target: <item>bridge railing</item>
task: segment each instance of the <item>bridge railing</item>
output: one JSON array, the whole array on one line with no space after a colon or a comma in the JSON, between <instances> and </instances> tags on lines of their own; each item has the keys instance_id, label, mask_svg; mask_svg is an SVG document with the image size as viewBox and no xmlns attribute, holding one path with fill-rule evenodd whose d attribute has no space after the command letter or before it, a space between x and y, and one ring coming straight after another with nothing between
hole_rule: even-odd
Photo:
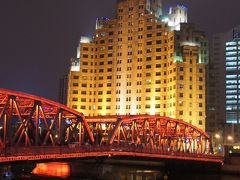
<instances>
[{"instance_id":1,"label":"bridge railing","mask_svg":"<svg viewBox=\"0 0 240 180\"><path fill-rule=\"evenodd\" d=\"M0 157L7 157L26 156L43 155L62 154L91 153L95 152L100 154L99 155L108 153L110 155L117 155L121 153L125 153L127 156L127 153L137 153L146 154L161 155L179 157L185 157L202 158L215 159L219 159L222 157L216 155L199 153L192 153L173 151L165 151L158 149L152 149L144 147L130 146L116 146L112 145L98 146L100 145L93 146L89 145L81 146L74 145L76 146L69 145L71 146L56 146L52 147L46 146L34 147L16 147L18 148L11 147L3 149L0 149ZM87 154L84 156L87 157Z\"/></svg>"}]
</instances>

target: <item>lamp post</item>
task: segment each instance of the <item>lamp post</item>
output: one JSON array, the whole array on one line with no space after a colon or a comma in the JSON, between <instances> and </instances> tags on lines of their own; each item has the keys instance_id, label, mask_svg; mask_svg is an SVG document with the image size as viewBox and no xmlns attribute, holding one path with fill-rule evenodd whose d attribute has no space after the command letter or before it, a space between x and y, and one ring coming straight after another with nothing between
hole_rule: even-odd
<instances>
[{"instance_id":1,"label":"lamp post","mask_svg":"<svg viewBox=\"0 0 240 180\"><path fill-rule=\"evenodd\" d=\"M221 153L222 155L223 151L223 138L224 140L222 133L222 131L219 132L215 133L212 135L212 137L213 149L214 153L218 154Z\"/></svg>"}]
</instances>

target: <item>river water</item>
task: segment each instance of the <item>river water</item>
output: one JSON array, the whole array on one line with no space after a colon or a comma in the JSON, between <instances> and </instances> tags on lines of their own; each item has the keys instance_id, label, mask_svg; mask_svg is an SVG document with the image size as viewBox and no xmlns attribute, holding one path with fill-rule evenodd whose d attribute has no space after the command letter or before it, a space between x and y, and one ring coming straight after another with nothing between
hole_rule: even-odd
<instances>
[{"instance_id":1,"label":"river water","mask_svg":"<svg viewBox=\"0 0 240 180\"><path fill-rule=\"evenodd\" d=\"M12 175L8 177L2 176L0 179L34 179L38 180L43 179L54 179L87 180L240 180L240 176L236 175L230 175L218 173L213 173L207 172L201 173L201 170L192 172L190 167L182 171L174 170L170 170L160 165L155 165L149 164L145 162L143 165L133 164L130 165L125 163L105 164L107 163L85 162L80 162L77 161L73 162L58 162L31 164L20 164L5 166L1 168L1 172L5 171L5 175Z\"/></svg>"}]
</instances>

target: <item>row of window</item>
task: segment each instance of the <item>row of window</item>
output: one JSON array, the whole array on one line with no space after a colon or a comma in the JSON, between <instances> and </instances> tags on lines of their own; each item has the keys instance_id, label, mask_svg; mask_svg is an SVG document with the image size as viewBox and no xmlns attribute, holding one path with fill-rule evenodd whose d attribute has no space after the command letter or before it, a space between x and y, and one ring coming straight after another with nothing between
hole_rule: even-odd
<instances>
[{"instance_id":1,"label":"row of window","mask_svg":"<svg viewBox=\"0 0 240 180\"><path fill-rule=\"evenodd\" d=\"M135 98L137 102L138 102L142 101L142 97L137 97ZM75 97L73 97L72 100L74 102L78 102L79 98ZM130 97L126 97L126 102L131 102L132 98ZM81 97L80 102L87 102L87 98L82 98ZM183 101L179 101L179 106L184 106L184 102ZM151 97L145 97L145 101L151 101ZM112 99L110 98L106 98L106 101L104 102L112 102ZM160 96L154 96L156 97L153 99L158 100L162 99L160 97ZM102 102L105 101L101 98L98 98L97 101L98 102ZM116 102L121 102L121 98L116 98ZM175 103L170 103L170 106L168 107L174 107L175 105ZM198 107L203 107L203 103L198 103ZM192 103L191 104L190 102L189 107L192 107ZM89 99L89 102L92 102L92 99ZM95 98L94 100L93 98L93 102L96 102ZM164 107L166 106L165 104ZM160 108L160 105L159 106Z\"/></svg>"},{"instance_id":2,"label":"row of window","mask_svg":"<svg viewBox=\"0 0 240 180\"><path fill-rule=\"evenodd\" d=\"M156 60L167 59L168 55L164 55L160 56L162 55L159 55L155 56L155 58ZM146 56L146 61L152 61L150 60L155 59L151 57L153 56L149 57L151 56L147 57ZM104 54L100 54L99 57L101 59L106 58ZM123 55L120 51L118 54L117 52L117 57L121 57ZM126 55L131 56L134 54L132 52L127 52L129 53ZM107 58L108 57L109 58L113 57L113 54L108 54ZM89 56L87 55L83 55L84 58L88 59ZM142 53L141 49L139 52L138 50L138 54L141 55ZM173 57L173 53L172 52L169 56L169 57ZM93 59L93 55L92 54L91 59ZM95 55L95 58L97 58L97 55ZM161 57L163 56L164 58Z\"/></svg>"},{"instance_id":3,"label":"row of window","mask_svg":"<svg viewBox=\"0 0 240 180\"><path fill-rule=\"evenodd\" d=\"M83 83L82 82L81 87L85 87L86 89L88 87L87 83ZM136 84L137 86L141 86L142 85L142 81L137 81ZM156 79L155 84L161 84L162 81L161 80L157 80ZM73 87L79 87L79 83L73 83ZM108 83L107 82L106 87L112 87L112 83ZM156 87L155 92L161 92L161 88L157 88ZM201 85L199 85L198 88L198 90L203 90L203 86ZM127 87L128 86L132 86L132 83L130 82L126 82ZM97 86L95 83L94 86L91 84L89 84L89 86L90 88L95 87L97 87ZM182 89L184 88L184 85L183 84L179 84L179 88ZM176 85L175 85L172 87L171 85L169 89L172 90L172 89L176 89ZM118 87L122 86L121 85L121 82L117 82L116 85ZM103 87L105 86L101 83L97 85L99 86L98 87ZM147 81L146 84L149 85L152 83L149 81ZM163 80L163 83L165 84L168 82L165 80ZM189 85L189 89L192 89L192 85ZM166 92L166 88L162 88L164 89L164 92Z\"/></svg>"},{"instance_id":4,"label":"row of window","mask_svg":"<svg viewBox=\"0 0 240 180\"><path fill-rule=\"evenodd\" d=\"M151 69L152 67L151 63L150 65L149 63L147 66L146 64L146 69ZM161 65L163 64L156 64L155 66L156 68L160 68L162 67ZM181 72L184 71L184 67L179 67L179 71ZM83 65L87 65L90 63L83 61L82 63ZM118 60L117 63L117 64L121 64L122 62L122 60ZM99 65L104 65L104 61L100 62L99 61ZM137 66L137 69L140 70L142 69L142 66ZM107 61L108 65L112 64L112 61L108 61L108 63ZM199 69L199 73L202 73L203 72L201 68ZM168 64L166 63L164 63L164 67L167 67ZM189 72L192 72L192 68L189 68ZM169 74L173 73L172 72L172 70L170 70ZM176 68L174 68L174 73L176 70ZM95 65L97 65L97 62L95 62ZM107 69L110 70L107 72L111 72L111 70ZM90 64L93 65L93 63ZM164 75L166 75L165 72ZM171 62L170 65L172 64ZM122 70L117 70L120 71ZM201 81L203 80L198 80ZM130 58L129 60L131 60ZM84 71L86 71L85 69ZM96 73L96 70L95 71Z\"/></svg>"},{"instance_id":5,"label":"row of window","mask_svg":"<svg viewBox=\"0 0 240 180\"><path fill-rule=\"evenodd\" d=\"M84 73L88 73L88 72L92 73L94 73L92 72L97 73L97 70L82 69L83 74ZM154 77L154 74L150 72L146 72L145 75L147 77L149 77L153 75ZM155 72L155 76L160 76L163 74L160 72ZM112 68L108 68L107 67L106 72L111 72L113 71ZM150 65L146 65L146 69L152 69L152 66ZM119 67L116 69L118 73L119 72L123 70L121 69L123 68ZM180 75L179 78L179 80L184 80L184 76L182 75ZM99 69L98 72L100 73L104 73L104 69ZM143 73L139 73L138 72L137 77L143 77L142 74ZM132 71L132 67L127 67L127 71ZM137 69L138 70L142 70L142 66L138 66ZM203 81L203 78L201 77L199 77L199 81ZM167 73L165 70L163 75L167 75ZM192 77L189 77L189 81L192 81ZM172 72L168 72L168 75L172 74ZM176 80L176 77L174 77L174 80ZM122 79L120 78L122 77L118 78L116 79Z\"/></svg>"},{"instance_id":6,"label":"row of window","mask_svg":"<svg viewBox=\"0 0 240 180\"><path fill-rule=\"evenodd\" d=\"M148 88L144 90L146 91L144 92L148 93L153 92L151 88ZM178 97L183 98L184 98L184 93L179 93ZM78 94L79 92L78 90L74 90L73 89L72 94ZM198 94L198 98L201 99L203 99L203 94ZM159 88L155 88L155 92L161 92L161 89ZM87 93L87 91L81 91L82 96L83 95L86 95ZM116 94L121 94L121 90L116 90ZM126 94L131 94L131 90L126 90ZM103 91L98 91L98 95L103 95ZM175 96L175 94L171 95L170 94L170 98L174 98ZM113 92L109 91L105 91L108 92L105 94L110 94ZM189 98L193 98L192 94L189 94ZM89 91L89 94L92 95L92 93L93 92ZM94 92L94 96L96 94L95 90ZM163 89L166 90L166 88ZM166 92L165 90L164 92ZM166 97L165 95L164 97ZM137 92L138 94L138 91ZM140 92L141 94L141 91Z\"/></svg>"},{"instance_id":7,"label":"row of window","mask_svg":"<svg viewBox=\"0 0 240 180\"><path fill-rule=\"evenodd\" d=\"M154 108L157 109L161 108L161 105L160 104L156 104L155 103ZM145 109L151 109L151 105L150 104L146 104L145 107ZM136 109L142 109L142 105L136 105ZM199 111L198 114L198 116L203 116L203 113L205 112ZM179 115L184 115L184 111L182 110L180 110L179 113ZM78 107L78 105L72 105L73 110L74 109L77 109ZM86 109L86 106L84 105L82 105L81 104L80 109ZM131 109L131 105L126 105L126 109ZM116 109L121 109L121 106L120 105L116 105ZM99 110L101 109L101 110L103 109L102 106L97 106L98 111ZM106 105L106 109L109 110L112 108L110 106L107 106ZM192 111L189 111L188 114L190 116L192 116ZM164 105L163 108L166 108ZM89 108L91 107L90 105ZM109 107L111 108L107 108L108 107ZM88 109L91 110L93 109Z\"/></svg>"},{"instance_id":8,"label":"row of window","mask_svg":"<svg viewBox=\"0 0 240 180\"><path fill-rule=\"evenodd\" d=\"M167 80L168 79L159 80L155 80L155 84L163 84L170 83L174 80L176 80L176 76L174 76L174 77ZM152 83L152 81L150 80L146 80L146 85L151 85ZM73 87L79 87L79 83L75 82L73 83ZM136 85L141 85L143 84L142 81L138 81L137 80ZM184 84L179 84L179 88L182 89L184 88ZM87 83L82 83L81 86L83 87L87 87ZM117 82L116 84L117 88L119 86L121 86L121 82ZM104 77L102 76L101 75L98 79L99 80L104 80ZM203 78L201 77L198 78L199 82L202 82L203 80ZM111 80L112 78L112 76L107 76L107 80ZM83 76L83 80L87 80L88 79L87 76ZM127 86L131 86L132 84L131 82L127 82ZM96 84L94 84L94 86L91 84L89 84L89 87L96 87ZM117 79L121 79L121 75L117 75ZM107 87L110 87L111 85L110 81L108 84L107 82ZM131 78L131 74L126 76L128 77L126 78ZM203 89L202 88L200 84L199 86L199 90ZM141 74L137 74L137 77L141 77ZM189 89L192 89L192 85L189 85ZM176 87L174 84L173 89L176 89ZM191 76L189 80L192 81L192 77ZM170 90L172 90L172 86L170 86ZM97 79L95 76L94 80L96 80ZM183 79L183 77L180 77L180 79ZM74 78L77 78L78 80L78 76ZM158 74L161 75L161 74L162 73ZM100 86L103 87L103 85ZM228 82L227 83L228 85Z\"/></svg>"},{"instance_id":9,"label":"row of window","mask_svg":"<svg viewBox=\"0 0 240 180\"><path fill-rule=\"evenodd\" d=\"M93 65L97 66L98 65L97 62L93 63L92 61L91 64L89 62L83 61L82 60L82 65L89 65L89 63L92 67ZM107 64L110 65L114 62L112 61L107 61ZM104 61L100 62L99 61L99 65L104 65Z\"/></svg>"},{"instance_id":10,"label":"row of window","mask_svg":"<svg viewBox=\"0 0 240 180\"><path fill-rule=\"evenodd\" d=\"M184 111L180 110L179 112L178 110L178 114L181 116L182 116L184 115ZM145 109L151 109L151 105L147 104L146 106L145 104ZM85 110L87 107L84 105L80 106L81 111L82 110ZM155 109L159 109L160 108L160 104L155 104ZM198 112L198 116L201 116L199 117L203 116L204 112L200 112L202 111ZM120 110L121 108L121 106L120 105L116 105L116 110ZM142 109L142 106L140 105L136 105L136 109ZM126 109L129 110L131 109L131 105L126 105ZM76 105L72 105L73 110L74 109L78 109L78 106ZM101 106L97 106L97 110L101 110L104 108ZM106 110L111 110L111 106L106 106ZM192 111L190 111L188 112L189 116L192 116ZM89 110L92 110L93 109L90 105L89 108ZM170 112L170 115L174 115L174 112Z\"/></svg>"},{"instance_id":11,"label":"row of window","mask_svg":"<svg viewBox=\"0 0 240 180\"><path fill-rule=\"evenodd\" d=\"M164 38L162 42L162 39L154 40L156 41L148 41L147 40L146 45L150 45L154 44L159 45L164 43L167 44L169 42L173 41L173 37L168 38L170 39ZM95 39L95 44L105 44L107 40L110 44L111 43L115 40L111 39L107 39L109 40L103 39ZM119 35L117 39L118 42L124 41L123 40L121 33L123 32L119 31ZM143 39L144 37L144 35L142 34L140 34L136 37L139 39ZM150 33L152 34L148 34L147 33L146 38L150 38L151 35L151 37L156 34ZM128 36L127 39L128 41L132 41L133 40L133 36ZM156 37L158 37L162 36L162 32L157 32L156 35ZM111 46L109 46L111 50L112 49ZM86 47L85 50L86 51L88 51ZM100 50L104 50L105 48L104 49L100 49ZM96 50L97 52L97 47Z\"/></svg>"},{"instance_id":12,"label":"row of window","mask_svg":"<svg viewBox=\"0 0 240 180\"><path fill-rule=\"evenodd\" d=\"M155 32L157 33L146 34L146 38L150 38L156 36L154 37L159 37L163 35L163 33L161 32ZM88 47L83 47L83 51L89 51ZM118 35L124 34L123 33L123 32L121 29L119 32L118 30ZM143 28L138 28L138 32L144 31L143 30ZM134 30L130 29L129 28L128 33L133 33L133 31ZM100 42L100 44L104 44L104 40L98 41ZM170 37L170 41L174 40L173 39L173 37ZM110 34L113 35L113 32L109 32L109 36ZM132 40L132 37L127 38L130 40ZM97 37L99 37L98 33L96 36ZM100 37L103 37L101 34ZM166 41L165 39L165 43L167 43ZM91 50L93 51L93 47Z\"/></svg>"},{"instance_id":13,"label":"row of window","mask_svg":"<svg viewBox=\"0 0 240 180\"><path fill-rule=\"evenodd\" d=\"M130 8L126 9L119 8L118 11L118 13L122 13L125 11L123 10L127 11L126 10L130 11L130 12L134 10L134 7L128 7ZM138 6L139 11L140 9L144 9L145 6L143 4L141 4L139 5Z\"/></svg>"}]
</instances>

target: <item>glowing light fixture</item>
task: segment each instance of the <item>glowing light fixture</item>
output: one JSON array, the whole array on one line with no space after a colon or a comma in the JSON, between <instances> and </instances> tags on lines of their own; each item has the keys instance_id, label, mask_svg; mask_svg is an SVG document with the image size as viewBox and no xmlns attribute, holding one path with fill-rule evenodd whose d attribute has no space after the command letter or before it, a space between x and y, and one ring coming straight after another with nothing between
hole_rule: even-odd
<instances>
[{"instance_id":1,"label":"glowing light fixture","mask_svg":"<svg viewBox=\"0 0 240 180\"><path fill-rule=\"evenodd\" d=\"M233 138L232 136L228 136L227 138L230 142L231 140L232 142Z\"/></svg>"},{"instance_id":2,"label":"glowing light fixture","mask_svg":"<svg viewBox=\"0 0 240 180\"><path fill-rule=\"evenodd\" d=\"M215 134L215 138L218 139L220 138L220 135L219 134Z\"/></svg>"}]
</instances>

